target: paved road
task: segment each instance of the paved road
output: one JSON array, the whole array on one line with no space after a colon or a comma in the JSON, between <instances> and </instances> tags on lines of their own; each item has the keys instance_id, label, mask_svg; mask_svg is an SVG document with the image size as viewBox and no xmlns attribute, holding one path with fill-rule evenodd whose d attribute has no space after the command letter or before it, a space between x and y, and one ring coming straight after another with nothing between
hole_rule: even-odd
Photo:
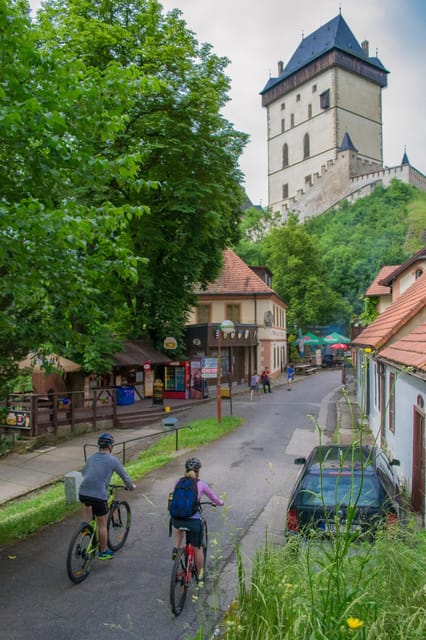
<instances>
[{"instance_id":1,"label":"paved road","mask_svg":"<svg viewBox=\"0 0 426 640\"><path fill-rule=\"evenodd\" d=\"M226 508L208 514L211 546L210 568L204 594L194 603L190 597L182 615L176 619L171 615L168 603L168 593L171 565L170 552L172 544L168 537L167 496L177 476L181 473L186 454L181 451L175 460L140 481L136 492L126 495L132 506L133 522L127 544L110 563L95 563L94 571L85 582L77 586L71 584L66 576L65 557L70 535L81 519L76 517L48 528L34 537L0 551L0 610L1 636L5 640L91 640L102 638L109 640L134 639L164 640L187 639L194 636L198 627L212 629L235 594L235 544L241 541L244 558L248 566L254 549L263 543L267 526L269 539L282 540L284 508L298 468L292 464L295 455L305 454L319 439L311 415L318 419L322 428L333 427L334 402L340 385L340 372L322 371L295 384L289 393L285 386L251 403L247 394L234 399L234 415L245 416L245 423L233 433L197 451L203 462L203 476L218 493L227 492Z\"/></svg>"}]
</instances>

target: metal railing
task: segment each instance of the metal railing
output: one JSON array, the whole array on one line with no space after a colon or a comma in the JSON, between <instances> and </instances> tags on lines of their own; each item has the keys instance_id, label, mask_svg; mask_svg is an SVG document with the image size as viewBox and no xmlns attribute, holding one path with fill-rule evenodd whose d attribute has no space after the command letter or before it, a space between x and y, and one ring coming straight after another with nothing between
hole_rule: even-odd
<instances>
[{"instance_id":1,"label":"metal railing","mask_svg":"<svg viewBox=\"0 0 426 640\"><path fill-rule=\"evenodd\" d=\"M171 428L169 427L165 427L160 431L122 441L116 442L114 444L114 450L121 446L122 448L122 461L124 465L126 462L126 445L145 439L162 435L167 435L175 431L175 450L178 451L179 449L179 441L178 434L180 430L187 428L192 429L192 425L184 425ZM98 444L87 443L83 445L84 455L84 460L87 461L87 448L93 448L98 449Z\"/></svg>"}]
</instances>

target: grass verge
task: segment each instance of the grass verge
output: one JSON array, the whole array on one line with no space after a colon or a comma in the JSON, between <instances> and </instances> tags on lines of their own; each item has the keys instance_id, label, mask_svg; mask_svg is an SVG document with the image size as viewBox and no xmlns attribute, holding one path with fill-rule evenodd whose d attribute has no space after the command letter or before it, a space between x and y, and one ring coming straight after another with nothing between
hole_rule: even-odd
<instances>
[{"instance_id":1,"label":"grass verge","mask_svg":"<svg viewBox=\"0 0 426 640\"><path fill-rule=\"evenodd\" d=\"M21 539L45 526L64 519L68 515L80 509L80 503L69 504L65 503L64 486L61 481L44 489L40 489L35 495L10 502L0 508L0 545L4 546L16 540ZM228 416L223 418L219 425L214 418L195 421L191 421L191 429L182 429L179 433L179 448L184 449L195 449L219 438L234 429L242 423L242 418ZM171 432L160 439L152 446L144 451L135 459L126 464L126 469L130 476L136 481L151 471L167 464L172 458L175 452L175 433Z\"/></svg>"},{"instance_id":2,"label":"grass verge","mask_svg":"<svg viewBox=\"0 0 426 640\"><path fill-rule=\"evenodd\" d=\"M302 546L294 539L282 547L274 548L267 544L257 555L254 561L250 579L246 579L240 558L239 567L239 596L227 612L223 637L227 640L383 640L423 640L426 636L426 532L409 526L403 530L397 527L394 532L384 531L373 542L347 545L343 533L330 542L309 541Z\"/></svg>"}]
</instances>

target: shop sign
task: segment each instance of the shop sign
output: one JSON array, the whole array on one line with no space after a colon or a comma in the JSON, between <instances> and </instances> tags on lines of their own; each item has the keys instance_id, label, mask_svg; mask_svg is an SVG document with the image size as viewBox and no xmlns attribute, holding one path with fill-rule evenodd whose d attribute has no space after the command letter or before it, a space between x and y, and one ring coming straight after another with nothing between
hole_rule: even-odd
<instances>
[{"instance_id":1,"label":"shop sign","mask_svg":"<svg viewBox=\"0 0 426 640\"><path fill-rule=\"evenodd\" d=\"M175 338L173 337L167 337L164 339L163 346L164 348L170 350L175 350L177 347L177 342Z\"/></svg>"},{"instance_id":2,"label":"shop sign","mask_svg":"<svg viewBox=\"0 0 426 640\"><path fill-rule=\"evenodd\" d=\"M7 414L6 419L6 423L4 426L22 429L31 429L31 412L23 410L10 410Z\"/></svg>"},{"instance_id":3,"label":"shop sign","mask_svg":"<svg viewBox=\"0 0 426 640\"><path fill-rule=\"evenodd\" d=\"M203 379L213 378L217 378L217 358L202 358L201 361L201 369Z\"/></svg>"}]
</instances>

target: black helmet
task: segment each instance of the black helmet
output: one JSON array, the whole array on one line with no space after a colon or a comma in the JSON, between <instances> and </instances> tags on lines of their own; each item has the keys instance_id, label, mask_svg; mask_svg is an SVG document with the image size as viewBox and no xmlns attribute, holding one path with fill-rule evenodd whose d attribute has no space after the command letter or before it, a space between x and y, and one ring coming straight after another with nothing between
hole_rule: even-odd
<instances>
[{"instance_id":1,"label":"black helmet","mask_svg":"<svg viewBox=\"0 0 426 640\"><path fill-rule=\"evenodd\" d=\"M100 435L98 439L98 446L101 448L106 448L111 446L114 444L114 440L113 436L107 433L103 433L105 434Z\"/></svg>"},{"instance_id":2,"label":"black helmet","mask_svg":"<svg viewBox=\"0 0 426 640\"><path fill-rule=\"evenodd\" d=\"M188 472L192 470L193 471L198 472L200 469L202 465L201 466L201 461L197 458L196 457L192 457L192 458L187 459L185 463L185 471Z\"/></svg>"}]
</instances>

